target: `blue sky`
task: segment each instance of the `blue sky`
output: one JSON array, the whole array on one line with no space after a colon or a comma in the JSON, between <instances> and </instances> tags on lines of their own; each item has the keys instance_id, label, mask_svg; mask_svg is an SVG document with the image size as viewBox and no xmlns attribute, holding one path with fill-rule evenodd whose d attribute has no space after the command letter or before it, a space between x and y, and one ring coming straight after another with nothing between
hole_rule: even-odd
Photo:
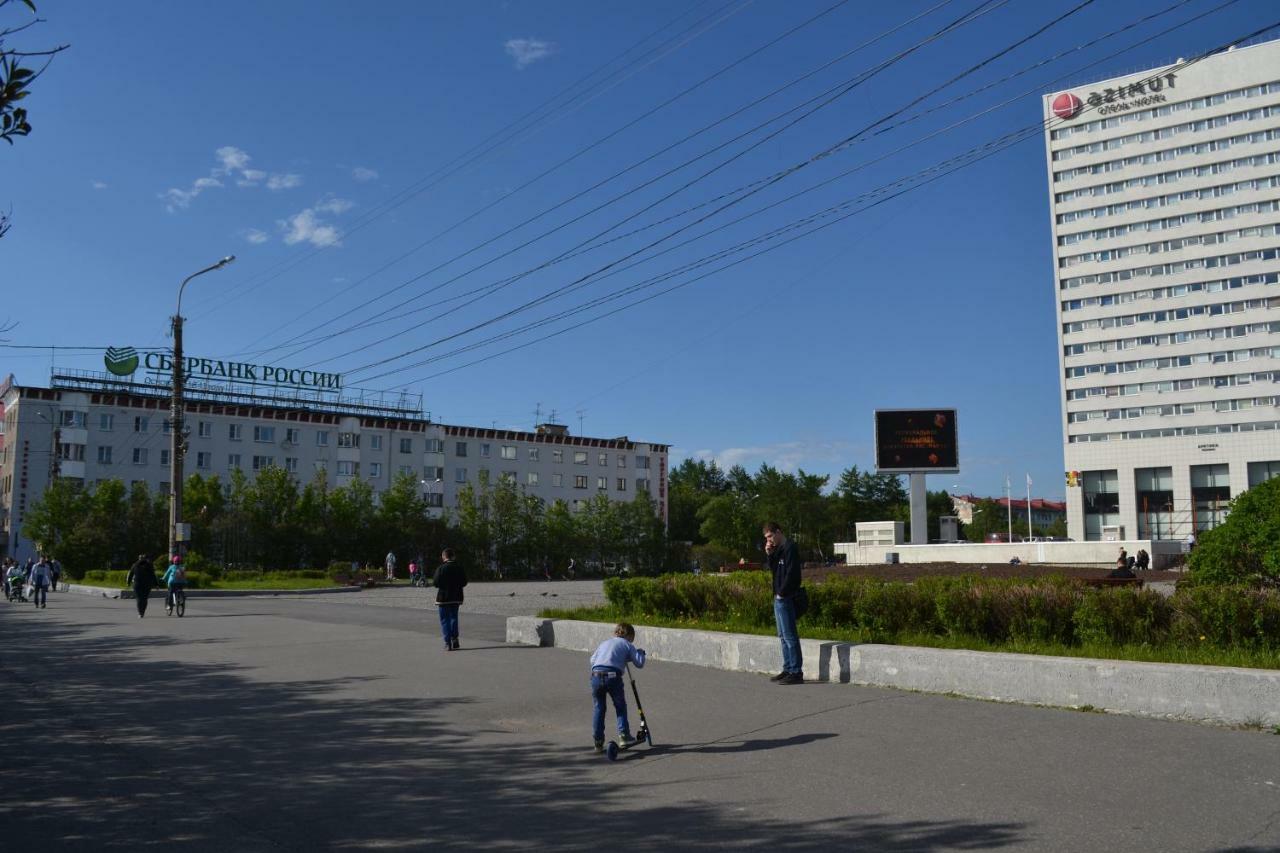
<instances>
[{"instance_id":1,"label":"blue sky","mask_svg":"<svg viewBox=\"0 0 1280 853\"><path fill-rule=\"evenodd\" d=\"M586 326L568 326L656 292L654 288L467 352L453 351L713 255L885 186L1041 119L1038 95L1190 56L1280 19L1268 0L1241 0L1144 45L1131 45L1222 3L1192 0L1148 23L963 100L962 95L1174 4L1100 0L904 114L942 108L813 161L809 159L1044 25L1077 3L1013 0L897 62L770 139L796 112L736 141L728 141L911 47L979 2L657 2L642 4L473 2L73 3L42 0L43 25L12 38L11 46L33 49L69 42L27 99L33 134L0 151L0 209L12 211L13 229L0 243L0 287L13 345L164 347L178 281L228 253L238 262L191 284L184 302L187 353L344 372L348 386L414 391L438 421L529 429L536 405L589 434L671 443L675 454L828 473L870 465L874 408L952 406L959 410L962 474L930 478L930 487L998 494L1008 472L1019 492L1028 472L1040 497L1064 494L1046 167L1040 136L806 237ZM895 27L896 32L594 190L596 184ZM47 382L50 354L0 348L0 370L29 385ZM636 118L834 5L832 11L625 129ZM852 174L683 246L679 243L865 163ZM58 365L101 370L101 351L60 352ZM582 288L504 319L496 317L584 277ZM481 363L470 362L563 328L563 334ZM757 191L697 226L691 222L748 191ZM719 152L641 186L723 142ZM22 10L10 3L0 25L23 22ZM567 259L575 249L648 227ZM809 162L770 186L755 182ZM950 125L1008 100L1008 104L954 128ZM669 288L715 265L658 284ZM416 347L418 354L370 367ZM417 295L382 318L372 315Z\"/></svg>"}]
</instances>

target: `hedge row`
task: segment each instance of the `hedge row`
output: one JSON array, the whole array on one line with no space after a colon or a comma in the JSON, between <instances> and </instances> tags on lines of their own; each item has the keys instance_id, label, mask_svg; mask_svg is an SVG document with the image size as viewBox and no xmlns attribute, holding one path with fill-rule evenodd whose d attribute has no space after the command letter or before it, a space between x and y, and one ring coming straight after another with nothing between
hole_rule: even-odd
<instances>
[{"instance_id":1,"label":"hedge row","mask_svg":"<svg viewBox=\"0 0 1280 853\"><path fill-rule=\"evenodd\" d=\"M1168 598L1154 591L1130 588L1092 589L1068 578L1002 579L963 576L923 578L911 584L867 578L834 578L807 586L811 605L800 626L858 631L870 642L892 642L900 635L975 637L989 642L1030 641L1078 645L1082 643L1212 645L1223 649L1280 650L1280 591L1230 586L1190 588ZM737 573L729 577L679 575L605 580L605 593L611 607L635 622L653 616L671 619L703 619L767 629L774 626L770 580L765 575Z\"/></svg>"},{"instance_id":2,"label":"hedge row","mask_svg":"<svg viewBox=\"0 0 1280 853\"><path fill-rule=\"evenodd\" d=\"M329 577L328 573L322 570L300 570L263 572L255 571L222 571L213 566L198 570L188 569L186 573L187 585L189 589L199 589L209 587L211 583L224 582L265 580L318 579ZM91 585L99 585L122 588L126 586L128 571L118 570L89 570L79 582ZM163 586L163 574L158 572L157 578Z\"/></svg>"}]
</instances>

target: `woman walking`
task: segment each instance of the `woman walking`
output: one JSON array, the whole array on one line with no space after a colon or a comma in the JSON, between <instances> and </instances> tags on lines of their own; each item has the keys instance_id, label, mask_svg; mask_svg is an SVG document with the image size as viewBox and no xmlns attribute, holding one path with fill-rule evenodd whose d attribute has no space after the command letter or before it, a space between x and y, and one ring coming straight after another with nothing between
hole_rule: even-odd
<instances>
[{"instance_id":1,"label":"woman walking","mask_svg":"<svg viewBox=\"0 0 1280 853\"><path fill-rule=\"evenodd\" d=\"M140 554L137 560L130 569L126 579L126 584L132 587L139 618L143 618L147 608L151 591L158 583L154 568L146 556Z\"/></svg>"}]
</instances>

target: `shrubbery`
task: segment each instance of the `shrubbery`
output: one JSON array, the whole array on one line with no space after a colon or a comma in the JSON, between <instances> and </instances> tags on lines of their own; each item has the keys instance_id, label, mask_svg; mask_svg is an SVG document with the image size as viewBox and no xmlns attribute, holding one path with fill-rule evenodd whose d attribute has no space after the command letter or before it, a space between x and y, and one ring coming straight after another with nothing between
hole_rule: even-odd
<instances>
[{"instance_id":1,"label":"shrubbery","mask_svg":"<svg viewBox=\"0 0 1280 853\"><path fill-rule=\"evenodd\" d=\"M1192 579L1197 585L1242 583L1253 585L1280 586L1280 478L1274 478L1249 488L1231 501L1229 514L1223 524L1200 534L1199 541L1187 560Z\"/></svg>"},{"instance_id":2,"label":"shrubbery","mask_svg":"<svg viewBox=\"0 0 1280 853\"><path fill-rule=\"evenodd\" d=\"M1181 645L1209 644L1222 648L1280 651L1280 591L1234 586L1192 587L1168 598L1154 591L1129 588L1095 590L1067 578L1003 579L933 576L909 584L869 578L836 577L808 586L810 606L800 625L858 632L870 642L893 642L900 637L921 636L976 638L992 643L1021 641L1065 644L1159 645L1175 642ZM604 591L611 607L621 616L640 622L646 617L715 622L767 630L774 626L770 578L762 573L738 573L728 576L669 575L656 578L606 579Z\"/></svg>"}]
</instances>

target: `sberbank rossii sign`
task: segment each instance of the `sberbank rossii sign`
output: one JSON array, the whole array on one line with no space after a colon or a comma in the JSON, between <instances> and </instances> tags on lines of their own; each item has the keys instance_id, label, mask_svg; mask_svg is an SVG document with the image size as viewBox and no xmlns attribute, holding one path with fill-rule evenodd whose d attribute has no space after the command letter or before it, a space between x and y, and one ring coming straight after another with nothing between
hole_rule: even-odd
<instances>
[{"instance_id":1,"label":"sberbank rossii sign","mask_svg":"<svg viewBox=\"0 0 1280 853\"><path fill-rule=\"evenodd\" d=\"M215 381L241 382L339 391L342 387L342 374L260 364L188 356L183 358L183 374L185 378ZM147 352L141 355L132 347L108 348L104 356L104 364L112 374L123 377L132 375L140 365L152 374L173 375L173 361L170 353L155 351Z\"/></svg>"}]
</instances>

